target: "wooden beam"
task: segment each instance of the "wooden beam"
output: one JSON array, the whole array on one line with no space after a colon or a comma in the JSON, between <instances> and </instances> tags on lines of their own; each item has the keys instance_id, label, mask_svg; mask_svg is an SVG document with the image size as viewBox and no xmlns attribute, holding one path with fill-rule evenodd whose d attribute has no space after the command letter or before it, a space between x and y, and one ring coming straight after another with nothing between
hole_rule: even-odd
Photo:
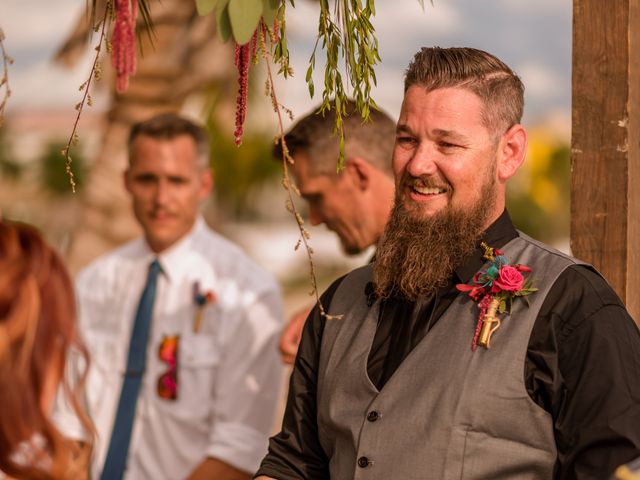
<instances>
[{"instance_id":1,"label":"wooden beam","mask_svg":"<svg viewBox=\"0 0 640 480\"><path fill-rule=\"evenodd\" d=\"M640 0L573 0L573 63L572 150L571 249L575 256L591 263L606 277L626 304L633 317L640 323Z\"/></svg>"}]
</instances>

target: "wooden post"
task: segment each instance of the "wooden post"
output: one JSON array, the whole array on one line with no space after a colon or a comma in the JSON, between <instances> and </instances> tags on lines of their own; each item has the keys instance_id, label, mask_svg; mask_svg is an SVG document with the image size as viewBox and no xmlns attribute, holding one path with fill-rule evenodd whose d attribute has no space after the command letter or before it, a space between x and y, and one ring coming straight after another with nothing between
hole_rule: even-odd
<instances>
[{"instance_id":1,"label":"wooden post","mask_svg":"<svg viewBox=\"0 0 640 480\"><path fill-rule=\"evenodd\" d=\"M640 323L640 0L573 0L573 70L571 218L571 249L575 256L591 263L606 277L626 304L629 311L636 321Z\"/></svg>"}]
</instances>

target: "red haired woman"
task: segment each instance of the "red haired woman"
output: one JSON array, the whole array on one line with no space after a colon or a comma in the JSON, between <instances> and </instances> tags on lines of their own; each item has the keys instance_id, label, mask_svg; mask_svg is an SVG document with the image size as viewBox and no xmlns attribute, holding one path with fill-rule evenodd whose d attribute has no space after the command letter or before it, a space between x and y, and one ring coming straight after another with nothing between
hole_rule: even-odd
<instances>
[{"instance_id":1,"label":"red haired woman","mask_svg":"<svg viewBox=\"0 0 640 480\"><path fill-rule=\"evenodd\" d=\"M62 382L63 390L88 432L92 432L91 423L79 404L81 380L72 391L63 374L67 352L75 351L87 358L86 350L78 338L75 321L75 304L72 284L62 260L32 227L0 220L0 472L15 478L42 479L70 479L72 459L78 452L78 445L62 436L48 417L58 387Z\"/></svg>"}]
</instances>

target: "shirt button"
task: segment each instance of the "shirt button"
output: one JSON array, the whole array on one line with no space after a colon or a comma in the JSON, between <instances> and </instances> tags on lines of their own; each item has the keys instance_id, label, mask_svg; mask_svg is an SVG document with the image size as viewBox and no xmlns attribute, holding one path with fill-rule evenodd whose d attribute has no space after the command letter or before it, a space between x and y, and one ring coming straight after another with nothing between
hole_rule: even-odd
<instances>
[{"instance_id":1,"label":"shirt button","mask_svg":"<svg viewBox=\"0 0 640 480\"><path fill-rule=\"evenodd\" d=\"M367 416L367 420L371 422L373 422L377 421L380 417L379 413L376 411L370 411Z\"/></svg>"},{"instance_id":2,"label":"shirt button","mask_svg":"<svg viewBox=\"0 0 640 480\"><path fill-rule=\"evenodd\" d=\"M357 462L359 467L364 468L368 466L369 464L369 460L367 457L363 456L357 460Z\"/></svg>"}]
</instances>

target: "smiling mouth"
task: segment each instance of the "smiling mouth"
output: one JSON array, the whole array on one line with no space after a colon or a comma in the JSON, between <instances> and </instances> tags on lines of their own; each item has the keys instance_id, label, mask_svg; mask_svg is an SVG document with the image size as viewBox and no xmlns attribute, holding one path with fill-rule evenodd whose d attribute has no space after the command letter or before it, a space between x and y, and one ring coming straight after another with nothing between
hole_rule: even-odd
<instances>
[{"instance_id":1,"label":"smiling mouth","mask_svg":"<svg viewBox=\"0 0 640 480\"><path fill-rule=\"evenodd\" d=\"M419 178L409 180L408 186L412 191L418 194L428 196L433 196L447 193L448 189L446 186L429 185L423 180Z\"/></svg>"},{"instance_id":2,"label":"smiling mouth","mask_svg":"<svg viewBox=\"0 0 640 480\"><path fill-rule=\"evenodd\" d=\"M422 195L436 195L446 193L446 189L441 188L429 187L422 187L414 186L413 185L412 190Z\"/></svg>"}]
</instances>

